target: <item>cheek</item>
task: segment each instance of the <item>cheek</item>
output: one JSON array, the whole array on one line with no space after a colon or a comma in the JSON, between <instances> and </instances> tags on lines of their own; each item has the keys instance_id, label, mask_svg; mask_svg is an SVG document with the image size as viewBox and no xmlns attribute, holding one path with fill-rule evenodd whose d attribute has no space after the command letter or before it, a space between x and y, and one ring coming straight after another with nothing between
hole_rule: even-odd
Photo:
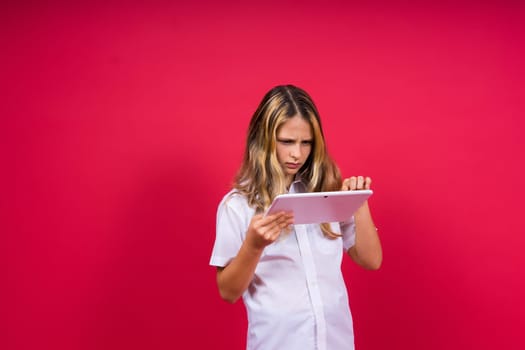
<instances>
[{"instance_id":1,"label":"cheek","mask_svg":"<svg viewBox=\"0 0 525 350\"><path fill-rule=\"evenodd\" d=\"M284 156L284 154L285 150L281 147L277 146L276 150L277 160L281 163L282 163Z\"/></svg>"},{"instance_id":2,"label":"cheek","mask_svg":"<svg viewBox=\"0 0 525 350\"><path fill-rule=\"evenodd\" d=\"M307 159L312 153L312 147L307 147L304 151L305 159Z\"/></svg>"}]
</instances>

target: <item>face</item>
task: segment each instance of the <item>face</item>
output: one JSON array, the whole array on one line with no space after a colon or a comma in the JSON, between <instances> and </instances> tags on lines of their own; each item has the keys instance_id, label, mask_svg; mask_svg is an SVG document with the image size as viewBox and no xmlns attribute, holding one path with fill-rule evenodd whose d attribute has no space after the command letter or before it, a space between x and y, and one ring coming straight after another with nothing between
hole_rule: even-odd
<instances>
[{"instance_id":1,"label":"face","mask_svg":"<svg viewBox=\"0 0 525 350\"><path fill-rule=\"evenodd\" d=\"M299 116L295 116L281 125L277 132L276 149L278 160L286 176L287 184L289 186L299 170L308 158L312 148L313 142L312 129L308 121Z\"/></svg>"}]
</instances>

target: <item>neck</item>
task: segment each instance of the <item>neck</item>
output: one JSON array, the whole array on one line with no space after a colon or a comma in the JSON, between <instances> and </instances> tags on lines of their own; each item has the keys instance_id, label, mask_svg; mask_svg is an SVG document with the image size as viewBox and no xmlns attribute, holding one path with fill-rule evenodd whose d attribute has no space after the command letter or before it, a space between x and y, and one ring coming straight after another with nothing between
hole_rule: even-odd
<instances>
[{"instance_id":1,"label":"neck","mask_svg":"<svg viewBox=\"0 0 525 350\"><path fill-rule=\"evenodd\" d=\"M294 178L295 177L291 175L287 175L286 178L286 189L289 190L292 182L293 182Z\"/></svg>"}]
</instances>

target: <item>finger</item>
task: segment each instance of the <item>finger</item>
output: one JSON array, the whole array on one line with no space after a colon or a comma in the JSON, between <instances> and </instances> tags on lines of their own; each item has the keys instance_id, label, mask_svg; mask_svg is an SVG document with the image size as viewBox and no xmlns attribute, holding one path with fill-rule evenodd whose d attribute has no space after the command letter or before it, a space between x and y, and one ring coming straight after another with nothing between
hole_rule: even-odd
<instances>
[{"instance_id":1,"label":"finger","mask_svg":"<svg viewBox=\"0 0 525 350\"><path fill-rule=\"evenodd\" d=\"M267 222L268 226L271 222L275 222L280 225L280 224L288 222L291 220L293 220L294 215L293 212L285 212L283 211L268 217L269 220Z\"/></svg>"},{"instance_id":2,"label":"finger","mask_svg":"<svg viewBox=\"0 0 525 350\"><path fill-rule=\"evenodd\" d=\"M349 190L356 190L357 182L357 178L354 176L353 176L349 178Z\"/></svg>"},{"instance_id":3,"label":"finger","mask_svg":"<svg viewBox=\"0 0 525 350\"><path fill-rule=\"evenodd\" d=\"M264 223L270 225L273 222L279 222L286 219L287 213L283 211L282 211L268 217L268 220Z\"/></svg>"},{"instance_id":4,"label":"finger","mask_svg":"<svg viewBox=\"0 0 525 350\"><path fill-rule=\"evenodd\" d=\"M268 231L268 227L267 227L269 220L267 220L275 215L273 214L269 216L265 217L263 216L265 215L259 214L253 216L252 221L250 224L251 228L255 231L258 236L260 236L264 237L267 231Z\"/></svg>"},{"instance_id":5,"label":"finger","mask_svg":"<svg viewBox=\"0 0 525 350\"><path fill-rule=\"evenodd\" d=\"M271 240L275 235L275 234L280 232L283 227L285 227L285 223L286 221L284 218L284 212L283 215L279 215L273 220L268 221L264 223L265 224L261 226L261 232L263 232L263 237L267 240Z\"/></svg>"},{"instance_id":6,"label":"finger","mask_svg":"<svg viewBox=\"0 0 525 350\"><path fill-rule=\"evenodd\" d=\"M275 237L277 240L277 238L283 231L287 233L291 231L293 223L293 216L286 216L281 222L280 220L278 224L275 228Z\"/></svg>"},{"instance_id":7,"label":"finger","mask_svg":"<svg viewBox=\"0 0 525 350\"><path fill-rule=\"evenodd\" d=\"M260 223L262 227L263 226L267 226L271 224L273 222L277 220L285 214L282 211L263 217Z\"/></svg>"},{"instance_id":8,"label":"finger","mask_svg":"<svg viewBox=\"0 0 525 350\"><path fill-rule=\"evenodd\" d=\"M271 221L271 222L266 223L260 227L260 234L265 240L269 240L271 238L272 234L272 232L276 226L277 225L275 221Z\"/></svg>"},{"instance_id":9,"label":"finger","mask_svg":"<svg viewBox=\"0 0 525 350\"><path fill-rule=\"evenodd\" d=\"M285 215L287 216L284 216L274 223L277 225L271 227L271 229L277 231L275 232L278 236L281 231L286 229L286 228L291 226L293 223L293 216L289 215Z\"/></svg>"},{"instance_id":10,"label":"finger","mask_svg":"<svg viewBox=\"0 0 525 350\"><path fill-rule=\"evenodd\" d=\"M277 239L280 235L282 231L281 227L280 226L276 226L270 231L270 235L269 240L273 242L273 241L277 240Z\"/></svg>"},{"instance_id":11,"label":"finger","mask_svg":"<svg viewBox=\"0 0 525 350\"><path fill-rule=\"evenodd\" d=\"M365 189L369 190L371 187L372 179L370 177L366 177L365 180Z\"/></svg>"},{"instance_id":12,"label":"finger","mask_svg":"<svg viewBox=\"0 0 525 350\"><path fill-rule=\"evenodd\" d=\"M294 213L292 212L287 212L282 218L282 223L286 224L284 225L288 225L292 223L293 223L294 217Z\"/></svg>"},{"instance_id":13,"label":"finger","mask_svg":"<svg viewBox=\"0 0 525 350\"><path fill-rule=\"evenodd\" d=\"M269 225L270 229L277 229L277 230L281 229L284 225L286 221L286 216L283 215L276 219L273 223Z\"/></svg>"},{"instance_id":14,"label":"finger","mask_svg":"<svg viewBox=\"0 0 525 350\"><path fill-rule=\"evenodd\" d=\"M356 186L358 190L360 190L364 188L364 177L362 176L358 176L357 179L357 184Z\"/></svg>"},{"instance_id":15,"label":"finger","mask_svg":"<svg viewBox=\"0 0 525 350\"><path fill-rule=\"evenodd\" d=\"M292 213L290 213L290 215L286 217L285 226L287 227L293 224L294 222L294 214Z\"/></svg>"},{"instance_id":16,"label":"finger","mask_svg":"<svg viewBox=\"0 0 525 350\"><path fill-rule=\"evenodd\" d=\"M256 214L258 215L254 215L251 220L251 225L254 227L256 227L260 225L261 221L265 220L263 214Z\"/></svg>"},{"instance_id":17,"label":"finger","mask_svg":"<svg viewBox=\"0 0 525 350\"><path fill-rule=\"evenodd\" d=\"M252 219L254 221L258 221L262 219L263 219L264 215L262 214L257 214L253 216Z\"/></svg>"},{"instance_id":18,"label":"finger","mask_svg":"<svg viewBox=\"0 0 525 350\"><path fill-rule=\"evenodd\" d=\"M345 191L350 189L350 182L348 178L346 179L343 180L343 181L341 190Z\"/></svg>"},{"instance_id":19,"label":"finger","mask_svg":"<svg viewBox=\"0 0 525 350\"><path fill-rule=\"evenodd\" d=\"M283 231L287 234L291 233L293 229L293 227L290 223L290 225L287 225L284 229L283 227Z\"/></svg>"},{"instance_id":20,"label":"finger","mask_svg":"<svg viewBox=\"0 0 525 350\"><path fill-rule=\"evenodd\" d=\"M272 225L269 225L262 235L264 239L268 242L272 242L276 240L278 235L279 234L281 230L277 224L273 223Z\"/></svg>"},{"instance_id":21,"label":"finger","mask_svg":"<svg viewBox=\"0 0 525 350\"><path fill-rule=\"evenodd\" d=\"M293 212L287 212L277 218L266 226L267 231L265 233L265 239L272 242L276 240L280 235L283 230L285 230L293 224Z\"/></svg>"}]
</instances>

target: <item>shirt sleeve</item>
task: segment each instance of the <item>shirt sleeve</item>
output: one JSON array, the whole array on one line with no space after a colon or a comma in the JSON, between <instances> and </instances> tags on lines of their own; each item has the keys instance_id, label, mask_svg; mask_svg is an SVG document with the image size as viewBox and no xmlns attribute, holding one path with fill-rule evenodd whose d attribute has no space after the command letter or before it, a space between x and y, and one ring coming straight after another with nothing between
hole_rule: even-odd
<instances>
[{"instance_id":1,"label":"shirt sleeve","mask_svg":"<svg viewBox=\"0 0 525 350\"><path fill-rule=\"evenodd\" d=\"M216 227L216 237L209 265L222 267L226 266L237 254L241 246L245 236L245 232L247 228L246 221L241 214L240 208L235 208L234 198L230 197L223 200L218 207Z\"/></svg>"},{"instance_id":2,"label":"shirt sleeve","mask_svg":"<svg viewBox=\"0 0 525 350\"><path fill-rule=\"evenodd\" d=\"M355 221L353 215L350 219L340 224L341 230L341 232L343 236L343 247L345 251L348 251L348 249L355 245Z\"/></svg>"}]
</instances>

